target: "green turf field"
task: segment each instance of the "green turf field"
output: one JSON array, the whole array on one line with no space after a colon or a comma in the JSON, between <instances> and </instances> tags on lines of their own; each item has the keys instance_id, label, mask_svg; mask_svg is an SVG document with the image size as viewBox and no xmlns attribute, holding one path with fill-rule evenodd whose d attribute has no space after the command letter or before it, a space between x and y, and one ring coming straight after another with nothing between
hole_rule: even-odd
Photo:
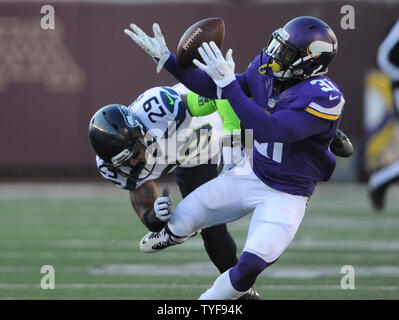
<instances>
[{"instance_id":1,"label":"green turf field","mask_svg":"<svg viewBox=\"0 0 399 320\"><path fill-rule=\"evenodd\" d=\"M0 184L0 298L5 299L169 299L195 299L212 284L217 275L216 269L208 260L199 236L180 246L170 248L160 253L144 254L139 251L138 242L146 231L132 211L127 193L105 182L101 184ZM328 183L320 185L311 201L304 220L296 238L277 263L262 273L255 286L264 299L399 299L399 189L391 189L388 195L387 210L381 215L372 211L368 201L365 187L361 185ZM241 251L245 240L250 215L228 225ZM45 290L40 287L41 276L40 270L43 265L52 265L55 270L55 290ZM343 290L340 285L343 276L340 272L343 265L352 265L355 271L355 290ZM172 188L175 203L180 199L176 189Z\"/></svg>"}]
</instances>

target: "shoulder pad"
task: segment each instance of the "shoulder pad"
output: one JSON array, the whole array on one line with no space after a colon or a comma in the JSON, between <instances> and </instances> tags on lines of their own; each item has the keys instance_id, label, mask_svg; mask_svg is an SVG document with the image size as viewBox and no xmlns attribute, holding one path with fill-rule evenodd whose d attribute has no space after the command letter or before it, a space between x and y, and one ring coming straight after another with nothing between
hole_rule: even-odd
<instances>
[{"instance_id":1,"label":"shoulder pad","mask_svg":"<svg viewBox=\"0 0 399 320\"><path fill-rule=\"evenodd\" d=\"M137 100L132 103L129 107L135 114L147 130L151 130L153 133L157 131L156 137L159 137L166 133L170 122L175 122L177 129L187 116L187 111L179 93L171 87L158 87L147 90Z\"/></svg>"},{"instance_id":2,"label":"shoulder pad","mask_svg":"<svg viewBox=\"0 0 399 320\"><path fill-rule=\"evenodd\" d=\"M338 86L326 77L320 78L306 81L302 87L301 85L301 90L307 97L307 102L304 110L309 113L313 115L324 119L331 120L338 120L343 110L343 107L345 103L345 100L341 91Z\"/></svg>"}]
</instances>

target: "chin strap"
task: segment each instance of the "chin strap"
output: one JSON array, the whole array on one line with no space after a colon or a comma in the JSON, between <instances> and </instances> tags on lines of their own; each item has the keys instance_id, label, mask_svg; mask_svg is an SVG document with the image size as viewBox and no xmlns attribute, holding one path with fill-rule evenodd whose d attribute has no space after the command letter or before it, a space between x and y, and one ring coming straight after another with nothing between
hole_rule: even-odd
<instances>
[{"instance_id":1,"label":"chin strap","mask_svg":"<svg viewBox=\"0 0 399 320\"><path fill-rule=\"evenodd\" d=\"M259 67L258 70L260 74L265 75L267 74L267 68L270 67L274 73L275 71L276 73L281 71L281 66L277 63L274 60L273 63L269 64L264 64Z\"/></svg>"}]
</instances>

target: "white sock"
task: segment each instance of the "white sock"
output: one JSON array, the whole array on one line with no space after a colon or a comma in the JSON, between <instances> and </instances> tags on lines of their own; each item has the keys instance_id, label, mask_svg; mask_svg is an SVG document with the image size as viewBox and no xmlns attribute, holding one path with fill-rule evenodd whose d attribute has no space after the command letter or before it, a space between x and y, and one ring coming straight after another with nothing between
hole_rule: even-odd
<instances>
[{"instance_id":1,"label":"white sock","mask_svg":"<svg viewBox=\"0 0 399 320\"><path fill-rule=\"evenodd\" d=\"M231 283L229 275L229 269L220 275L215 281L211 288L210 288L199 297L199 300L235 300L239 298L247 292L238 291L234 289Z\"/></svg>"}]
</instances>

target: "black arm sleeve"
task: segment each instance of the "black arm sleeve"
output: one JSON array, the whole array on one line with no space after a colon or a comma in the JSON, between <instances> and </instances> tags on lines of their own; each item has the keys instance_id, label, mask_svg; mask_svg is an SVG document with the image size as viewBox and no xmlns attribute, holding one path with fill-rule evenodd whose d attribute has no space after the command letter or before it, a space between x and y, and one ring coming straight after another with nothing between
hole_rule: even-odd
<instances>
[{"instance_id":1,"label":"black arm sleeve","mask_svg":"<svg viewBox=\"0 0 399 320\"><path fill-rule=\"evenodd\" d=\"M154 232L158 232L162 230L162 229L166 224L166 222L162 221L157 218L154 210L153 209L149 209L144 213L143 218L145 226L151 231Z\"/></svg>"}]
</instances>

